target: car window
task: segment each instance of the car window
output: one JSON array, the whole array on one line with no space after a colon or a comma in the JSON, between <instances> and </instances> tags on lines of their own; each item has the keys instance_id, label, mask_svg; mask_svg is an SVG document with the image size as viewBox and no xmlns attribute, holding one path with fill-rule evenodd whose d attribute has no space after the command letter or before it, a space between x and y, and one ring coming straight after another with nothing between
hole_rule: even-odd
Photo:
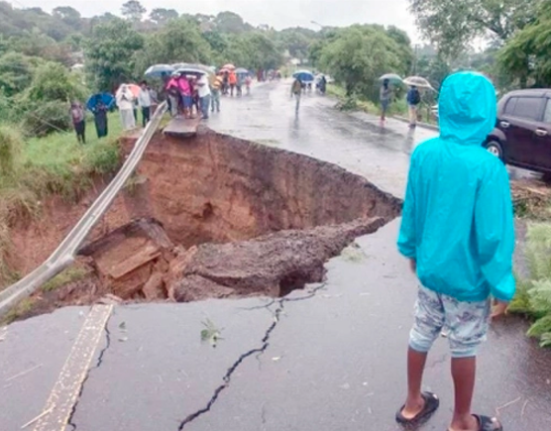
<instances>
[{"instance_id":1,"label":"car window","mask_svg":"<svg viewBox=\"0 0 551 431\"><path fill-rule=\"evenodd\" d=\"M506 103L505 109L504 110L504 114L508 115L512 115L514 113L514 109L517 101L519 99L516 97L511 97Z\"/></svg>"},{"instance_id":2,"label":"car window","mask_svg":"<svg viewBox=\"0 0 551 431\"><path fill-rule=\"evenodd\" d=\"M547 123L551 124L551 99L547 99L545 112L544 113L544 122Z\"/></svg>"},{"instance_id":3,"label":"car window","mask_svg":"<svg viewBox=\"0 0 551 431\"><path fill-rule=\"evenodd\" d=\"M543 100L545 100L540 97L518 97L515 104L513 109L511 115L515 117L520 118L538 121L540 120L541 108Z\"/></svg>"}]
</instances>

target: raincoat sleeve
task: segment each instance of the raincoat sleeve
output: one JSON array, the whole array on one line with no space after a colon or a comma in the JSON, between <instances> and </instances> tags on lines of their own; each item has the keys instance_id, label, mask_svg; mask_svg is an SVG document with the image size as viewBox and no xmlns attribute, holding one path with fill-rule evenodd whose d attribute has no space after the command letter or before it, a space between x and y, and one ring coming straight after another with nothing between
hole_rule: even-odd
<instances>
[{"instance_id":1,"label":"raincoat sleeve","mask_svg":"<svg viewBox=\"0 0 551 431\"><path fill-rule=\"evenodd\" d=\"M508 174L503 164L496 158L496 164L493 170L483 180L478 191L474 217L478 254L483 275L490 286L492 296L496 299L507 302L511 301L515 293L516 287L512 269L512 263L515 244L513 209Z\"/></svg>"},{"instance_id":2,"label":"raincoat sleeve","mask_svg":"<svg viewBox=\"0 0 551 431\"><path fill-rule=\"evenodd\" d=\"M415 210L415 200L414 185L417 172L417 167L415 151L411 159L411 160L407 184L405 200L403 206L401 227L400 229L398 241L398 248L401 254L410 259L416 259L416 248L417 241L416 237Z\"/></svg>"}]
</instances>

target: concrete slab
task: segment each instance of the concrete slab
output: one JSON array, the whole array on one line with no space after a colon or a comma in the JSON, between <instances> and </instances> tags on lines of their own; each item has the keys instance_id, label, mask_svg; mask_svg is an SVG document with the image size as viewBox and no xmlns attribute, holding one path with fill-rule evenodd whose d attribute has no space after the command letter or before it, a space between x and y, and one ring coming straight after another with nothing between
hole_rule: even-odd
<instances>
[{"instance_id":1,"label":"concrete slab","mask_svg":"<svg viewBox=\"0 0 551 431\"><path fill-rule=\"evenodd\" d=\"M53 314L40 316L29 320L15 323L0 331L0 406L0 430L4 431L17 430L29 421L41 414L52 389L69 354L90 307L68 307L57 311Z\"/></svg>"},{"instance_id":2,"label":"concrete slab","mask_svg":"<svg viewBox=\"0 0 551 431\"><path fill-rule=\"evenodd\" d=\"M197 134L197 130L201 119L187 119L181 116L176 117L171 119L167 126L163 129L163 133L166 135L177 138L186 138L194 136Z\"/></svg>"}]
</instances>

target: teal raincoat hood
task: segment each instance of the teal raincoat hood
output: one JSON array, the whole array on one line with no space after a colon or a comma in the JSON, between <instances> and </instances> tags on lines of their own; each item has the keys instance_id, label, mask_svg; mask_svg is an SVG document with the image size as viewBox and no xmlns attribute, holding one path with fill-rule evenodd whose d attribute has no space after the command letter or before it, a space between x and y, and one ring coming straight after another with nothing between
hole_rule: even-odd
<instances>
[{"instance_id":1,"label":"teal raincoat hood","mask_svg":"<svg viewBox=\"0 0 551 431\"><path fill-rule=\"evenodd\" d=\"M486 138L495 126L497 114L497 103L495 89L491 82L481 74L473 72L459 72L448 77L443 84L440 92L439 103L440 134L441 138L463 145L480 145L485 142Z\"/></svg>"},{"instance_id":2,"label":"teal raincoat hood","mask_svg":"<svg viewBox=\"0 0 551 431\"><path fill-rule=\"evenodd\" d=\"M416 261L419 280L427 288L463 301L484 301L490 295L502 301L511 301L515 291L515 283L512 272L512 258L515 244L512 206L508 174L503 163L484 149L483 144L496 123L497 104L494 86L485 76L474 72L461 72L449 76L442 85L439 102L440 136L424 142L417 147L412 155L398 243L398 248L403 255Z\"/></svg>"}]
</instances>

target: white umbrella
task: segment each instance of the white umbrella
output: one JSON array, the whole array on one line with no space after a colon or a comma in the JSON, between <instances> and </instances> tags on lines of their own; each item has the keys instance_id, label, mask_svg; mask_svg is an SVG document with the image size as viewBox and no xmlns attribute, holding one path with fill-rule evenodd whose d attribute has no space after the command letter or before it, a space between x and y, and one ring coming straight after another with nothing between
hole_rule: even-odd
<instances>
[{"instance_id":1,"label":"white umbrella","mask_svg":"<svg viewBox=\"0 0 551 431\"><path fill-rule=\"evenodd\" d=\"M410 76L403 80L403 83L410 86L414 86L420 88L425 88L434 90L434 89L431 85L428 80L422 77L416 76Z\"/></svg>"}]
</instances>

